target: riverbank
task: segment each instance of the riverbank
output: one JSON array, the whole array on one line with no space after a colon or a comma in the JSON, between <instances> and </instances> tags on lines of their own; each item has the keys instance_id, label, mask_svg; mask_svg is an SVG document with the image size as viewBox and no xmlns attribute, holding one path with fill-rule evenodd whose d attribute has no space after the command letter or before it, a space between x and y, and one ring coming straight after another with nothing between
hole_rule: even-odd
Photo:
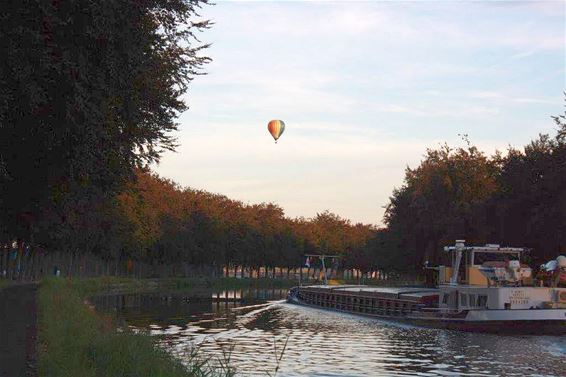
<instances>
[{"instance_id":1,"label":"riverbank","mask_svg":"<svg viewBox=\"0 0 566 377\"><path fill-rule=\"evenodd\" d=\"M117 330L111 318L97 313L84 299L85 293L97 286L103 287L108 283L79 281L75 282L52 278L42 281L38 293L39 333L38 360L39 375L43 377L100 376L114 377L137 376L187 377L192 376L233 376L235 371L229 366L219 369L214 367L190 350L187 351L186 363L182 363L164 350L158 347L152 337L144 333L133 333L128 330Z\"/></svg>"},{"instance_id":2,"label":"riverbank","mask_svg":"<svg viewBox=\"0 0 566 377\"><path fill-rule=\"evenodd\" d=\"M9 285L9 284L8 280L4 279L0 279L0 290L1 290Z\"/></svg>"},{"instance_id":3,"label":"riverbank","mask_svg":"<svg viewBox=\"0 0 566 377\"><path fill-rule=\"evenodd\" d=\"M268 288L280 289L289 288L298 284L295 280L264 278L208 278L204 277L200 278L179 278L157 279L143 279L111 277L99 277L95 278L75 279L71 280L73 287L78 290L81 295L86 296L101 293L141 293L159 291L173 291L186 289L199 288L218 290L230 290L246 288Z\"/></svg>"}]
</instances>

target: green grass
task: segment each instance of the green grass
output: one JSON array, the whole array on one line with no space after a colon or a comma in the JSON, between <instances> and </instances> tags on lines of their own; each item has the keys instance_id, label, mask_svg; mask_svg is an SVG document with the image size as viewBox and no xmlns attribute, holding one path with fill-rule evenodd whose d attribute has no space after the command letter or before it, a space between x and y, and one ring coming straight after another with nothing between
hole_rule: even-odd
<instances>
[{"instance_id":1,"label":"green grass","mask_svg":"<svg viewBox=\"0 0 566 377\"><path fill-rule=\"evenodd\" d=\"M0 290L6 287L10 284L8 280L6 279L0 279Z\"/></svg>"},{"instance_id":2,"label":"green grass","mask_svg":"<svg viewBox=\"0 0 566 377\"><path fill-rule=\"evenodd\" d=\"M147 292L159 290L178 290L196 288L227 289L258 288L264 288L268 289L272 288L279 289L288 288L297 285L297 282L293 280L262 278L258 279L242 278L179 278L157 279L142 279L110 277L100 277L96 278L73 279L73 286L78 289L82 295L86 295L104 292L126 293L141 292Z\"/></svg>"},{"instance_id":3,"label":"green grass","mask_svg":"<svg viewBox=\"0 0 566 377\"><path fill-rule=\"evenodd\" d=\"M188 353L188 365L184 365L164 350L156 345L154 338L145 333L133 333L128 330L117 332L110 317L102 316L89 307L75 284L62 279L51 278L43 281L40 286L38 295L39 325L39 377L141 377L234 376L233 369L225 365L220 369L214 369L208 361L201 358L193 352Z\"/></svg>"}]
</instances>

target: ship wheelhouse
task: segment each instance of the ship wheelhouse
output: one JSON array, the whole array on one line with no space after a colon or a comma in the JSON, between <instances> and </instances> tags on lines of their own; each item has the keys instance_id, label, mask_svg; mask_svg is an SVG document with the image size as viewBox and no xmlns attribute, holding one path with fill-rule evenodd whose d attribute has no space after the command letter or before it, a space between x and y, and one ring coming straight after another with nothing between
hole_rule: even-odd
<instances>
[{"instance_id":1,"label":"ship wheelhouse","mask_svg":"<svg viewBox=\"0 0 566 377\"><path fill-rule=\"evenodd\" d=\"M447 310L479 310L524 309L539 309L565 306L560 297L564 290L556 287L534 286L531 267L521 263L522 255L529 250L522 248L506 248L491 244L483 246L466 246L464 240L457 240L455 246L445 247L444 251L448 253L452 263L451 267L441 266L437 267L439 275L439 308Z\"/></svg>"},{"instance_id":2,"label":"ship wheelhouse","mask_svg":"<svg viewBox=\"0 0 566 377\"><path fill-rule=\"evenodd\" d=\"M521 264L521 258L527 250L520 248L503 248L498 245L466 246L464 241L456 241L456 245L445 248L452 265L429 268L438 272L440 282L436 288L415 286L393 287L384 287L360 285L329 285L299 286L289 290L288 301L294 303L366 316L395 320L420 326L469 331L521 334L566 334L566 288L558 288L559 283L566 274L566 257L560 256L551 263L552 279L537 286L533 283L532 271L527 265Z\"/></svg>"}]
</instances>

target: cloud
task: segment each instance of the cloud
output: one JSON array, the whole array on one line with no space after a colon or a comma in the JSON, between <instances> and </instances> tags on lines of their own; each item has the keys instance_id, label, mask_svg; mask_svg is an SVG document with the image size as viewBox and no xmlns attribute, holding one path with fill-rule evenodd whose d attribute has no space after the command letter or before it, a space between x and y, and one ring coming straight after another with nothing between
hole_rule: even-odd
<instances>
[{"instance_id":1,"label":"cloud","mask_svg":"<svg viewBox=\"0 0 566 377\"><path fill-rule=\"evenodd\" d=\"M490 6L488 12L482 3L455 4L446 2L435 3L431 2L414 3L400 2L350 2L346 3L326 2L271 2L245 6L219 4L210 12L220 28L222 23L233 25L235 20L246 20L238 23L238 28L229 29L233 36L245 35L257 38L275 40L279 36L289 39L326 37L336 41L357 36L368 37L375 41L390 41L396 44L437 44L440 37L444 47L450 46L481 47L493 46L521 48L537 46L542 49L563 49L564 43L562 36L557 35L542 22L545 17L563 15L564 11L564 4L560 2L539 2L518 7L504 7ZM528 16L537 21L515 23L516 18L523 18Z\"/></svg>"},{"instance_id":2,"label":"cloud","mask_svg":"<svg viewBox=\"0 0 566 377\"><path fill-rule=\"evenodd\" d=\"M220 3L213 7L204 7L203 18L214 18L216 24L202 39L214 44L208 52L214 60L207 68L209 74L195 79L186 98L192 108L180 118L179 153L166 153L157 171L183 184L220 193L247 202L276 201L291 216L311 216L328 208L355 221L378 223L393 188L402 184L405 166L417 166L428 146L434 148L446 141L453 145L462 145L457 133L469 133L473 143L490 154L497 148L504 151L508 143L523 144L539 132L552 129L548 111L555 105L560 112L563 86L563 40L564 19L535 6L489 7L477 3L413 2L308 3L304 2ZM276 146L265 129L269 119L284 119L288 127Z\"/></svg>"},{"instance_id":3,"label":"cloud","mask_svg":"<svg viewBox=\"0 0 566 377\"><path fill-rule=\"evenodd\" d=\"M471 98L489 99L493 99L504 98L504 96L502 93L491 91L474 91L469 94Z\"/></svg>"},{"instance_id":4,"label":"cloud","mask_svg":"<svg viewBox=\"0 0 566 377\"><path fill-rule=\"evenodd\" d=\"M514 103L518 103L541 104L561 105L563 99L558 96L552 97L518 97L508 94L502 92L490 91L473 91L468 94L470 98L493 100L497 100Z\"/></svg>"}]
</instances>

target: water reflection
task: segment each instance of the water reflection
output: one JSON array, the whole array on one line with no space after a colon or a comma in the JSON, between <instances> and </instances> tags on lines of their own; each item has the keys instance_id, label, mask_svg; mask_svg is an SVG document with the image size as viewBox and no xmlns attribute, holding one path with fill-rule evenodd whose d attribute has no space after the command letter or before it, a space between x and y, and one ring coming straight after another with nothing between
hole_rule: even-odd
<instances>
[{"instance_id":1,"label":"water reflection","mask_svg":"<svg viewBox=\"0 0 566 377\"><path fill-rule=\"evenodd\" d=\"M284 299L288 291L284 289L250 289L215 291L208 289L199 289L187 291L179 291L160 293L154 293L111 295L102 295L91 298L91 300L98 310L105 312L116 311L118 320L131 326L141 328L152 328L172 325L183 326L187 324L187 320L192 319L199 320L203 323L229 321L238 314L238 308L251 308L255 305L264 305L269 302Z\"/></svg>"},{"instance_id":2,"label":"water reflection","mask_svg":"<svg viewBox=\"0 0 566 377\"><path fill-rule=\"evenodd\" d=\"M116 316L134 328L150 330L152 334L160 336L165 347L179 356L192 344L199 344L203 353L219 358L226 350L231 348L231 359L241 375L265 375L274 371L276 354L280 353L286 340L288 344L277 376L326 376L477 375L537 375L566 376L566 337L503 336L465 333L406 326L334 312L290 305L283 302L286 292L282 290L248 290L240 291L179 293L164 295L135 295L99 297L94 302L103 310L116 310Z\"/></svg>"}]
</instances>

